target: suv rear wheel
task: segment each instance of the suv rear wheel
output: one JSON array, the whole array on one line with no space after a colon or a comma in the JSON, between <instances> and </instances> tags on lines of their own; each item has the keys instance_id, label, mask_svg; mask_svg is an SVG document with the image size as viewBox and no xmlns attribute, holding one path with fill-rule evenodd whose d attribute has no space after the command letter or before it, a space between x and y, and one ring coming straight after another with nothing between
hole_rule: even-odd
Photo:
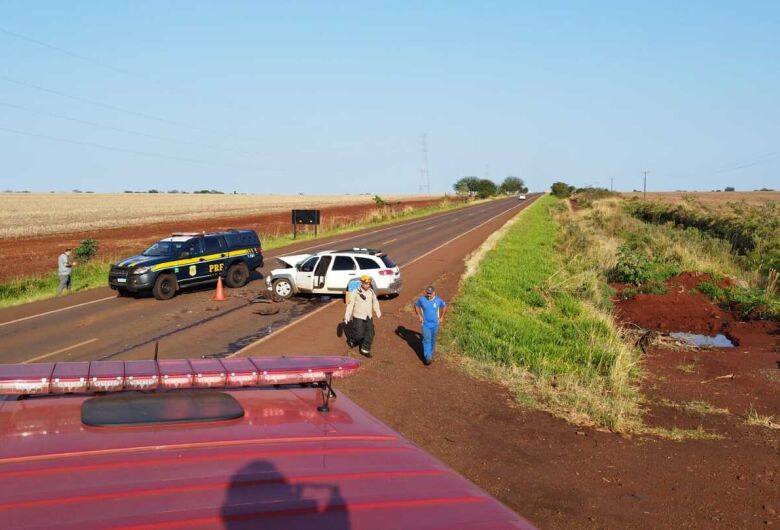
<instances>
[{"instance_id":1,"label":"suv rear wheel","mask_svg":"<svg viewBox=\"0 0 780 530\"><path fill-rule=\"evenodd\" d=\"M175 275L168 273L164 274L160 274L156 280L152 291L155 298L159 300L167 300L175 296L178 285Z\"/></svg>"},{"instance_id":2,"label":"suv rear wheel","mask_svg":"<svg viewBox=\"0 0 780 530\"><path fill-rule=\"evenodd\" d=\"M225 281L228 286L232 288L237 288L246 285L249 275L249 270L247 264L242 262L230 266L226 274Z\"/></svg>"},{"instance_id":3,"label":"suv rear wheel","mask_svg":"<svg viewBox=\"0 0 780 530\"><path fill-rule=\"evenodd\" d=\"M293 293L293 288L291 282L287 279L279 279L273 282L272 291L274 295L282 299L286 299L291 297Z\"/></svg>"}]
</instances>

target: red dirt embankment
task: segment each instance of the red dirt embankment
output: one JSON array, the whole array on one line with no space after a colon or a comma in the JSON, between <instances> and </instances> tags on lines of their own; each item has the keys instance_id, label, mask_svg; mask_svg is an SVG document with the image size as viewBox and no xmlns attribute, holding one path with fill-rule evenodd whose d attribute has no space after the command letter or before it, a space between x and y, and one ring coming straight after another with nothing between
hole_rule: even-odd
<instances>
[{"instance_id":1,"label":"red dirt embankment","mask_svg":"<svg viewBox=\"0 0 780 530\"><path fill-rule=\"evenodd\" d=\"M651 375L646 384L650 393L676 400L704 400L717 407L729 410L732 414L746 416L751 410L780 419L780 357L778 353L780 326L776 321L743 320L719 307L703 294L694 289L699 283L712 280L708 275L685 272L666 282L667 294L640 294L628 300L616 300L618 320L628 326L635 326L664 333L685 332L707 335L725 334L735 344L735 348L714 348L698 350L650 347L645 363ZM750 452L750 448L742 447L741 451Z\"/></svg>"},{"instance_id":2,"label":"red dirt embankment","mask_svg":"<svg viewBox=\"0 0 780 530\"><path fill-rule=\"evenodd\" d=\"M56 270L56 257L67 247L76 247L85 239L95 239L100 243L99 255L108 259L118 258L135 254L146 248L153 242L174 232L193 232L221 230L231 228L246 228L255 229L261 237L292 233L290 212L275 212L255 215L160 223L111 229L107 229L27 238L0 239L0 261L4 264L0 271L0 284L16 278L42 274ZM354 205L321 208L321 220L324 227L360 220L378 208L370 204ZM405 201L391 204L391 208L401 210L407 207L419 208L436 204L441 200L426 199L417 201Z\"/></svg>"}]
</instances>

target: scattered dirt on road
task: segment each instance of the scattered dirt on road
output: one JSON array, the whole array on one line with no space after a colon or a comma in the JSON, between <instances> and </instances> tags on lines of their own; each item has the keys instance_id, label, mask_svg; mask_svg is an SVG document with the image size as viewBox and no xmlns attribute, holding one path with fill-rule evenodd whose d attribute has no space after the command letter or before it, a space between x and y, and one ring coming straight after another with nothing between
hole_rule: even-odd
<instances>
[{"instance_id":1,"label":"scattered dirt on road","mask_svg":"<svg viewBox=\"0 0 780 530\"><path fill-rule=\"evenodd\" d=\"M56 270L56 257L67 247L76 247L85 239L96 239L100 246L99 255L109 259L129 256L141 251L157 240L176 232L189 232L212 231L233 228L254 228L262 237L292 233L290 211L243 216L161 223L112 229L104 229L64 234L33 237L0 239L0 260L4 265L0 271L0 284L15 278L48 273ZM321 208L321 217L326 226L358 220L377 210L376 206L371 204L353 205ZM390 207L401 210L407 207L417 208L439 203L438 199L391 203Z\"/></svg>"}]
</instances>

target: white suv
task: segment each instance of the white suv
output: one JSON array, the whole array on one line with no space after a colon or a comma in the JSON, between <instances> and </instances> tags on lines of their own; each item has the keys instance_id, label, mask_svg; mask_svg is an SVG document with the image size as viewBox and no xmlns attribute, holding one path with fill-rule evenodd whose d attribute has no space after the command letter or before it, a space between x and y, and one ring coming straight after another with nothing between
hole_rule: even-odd
<instances>
[{"instance_id":1,"label":"white suv","mask_svg":"<svg viewBox=\"0 0 780 530\"><path fill-rule=\"evenodd\" d=\"M399 293L402 285L399 266L386 254L376 249L354 248L349 250L331 251L324 251L313 254L304 254L278 257L287 267L271 270L266 279L267 286L277 298L288 298L297 293L334 294L344 294L350 281L364 275L372 276L374 290L379 295L394 295Z\"/></svg>"}]
</instances>

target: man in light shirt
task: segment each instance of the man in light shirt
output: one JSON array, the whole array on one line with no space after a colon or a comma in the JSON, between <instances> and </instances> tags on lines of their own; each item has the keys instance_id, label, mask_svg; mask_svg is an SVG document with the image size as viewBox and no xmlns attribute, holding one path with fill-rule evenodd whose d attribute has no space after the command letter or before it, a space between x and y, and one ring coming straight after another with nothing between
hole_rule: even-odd
<instances>
[{"instance_id":1,"label":"man in light shirt","mask_svg":"<svg viewBox=\"0 0 780 530\"><path fill-rule=\"evenodd\" d=\"M71 286L72 267L76 265L76 261L71 261L71 256L72 252L70 248L66 248L63 253L58 256L58 265L59 285L56 294L59 295L65 288L70 292Z\"/></svg>"},{"instance_id":2,"label":"man in light shirt","mask_svg":"<svg viewBox=\"0 0 780 530\"><path fill-rule=\"evenodd\" d=\"M360 287L351 294L347 305L344 319L346 325L350 327L350 343L359 346L360 353L367 357L372 357L371 347L375 333L372 315L381 318L381 312L377 297L371 286L372 280L370 276L364 275L360 277L361 283Z\"/></svg>"}]
</instances>

